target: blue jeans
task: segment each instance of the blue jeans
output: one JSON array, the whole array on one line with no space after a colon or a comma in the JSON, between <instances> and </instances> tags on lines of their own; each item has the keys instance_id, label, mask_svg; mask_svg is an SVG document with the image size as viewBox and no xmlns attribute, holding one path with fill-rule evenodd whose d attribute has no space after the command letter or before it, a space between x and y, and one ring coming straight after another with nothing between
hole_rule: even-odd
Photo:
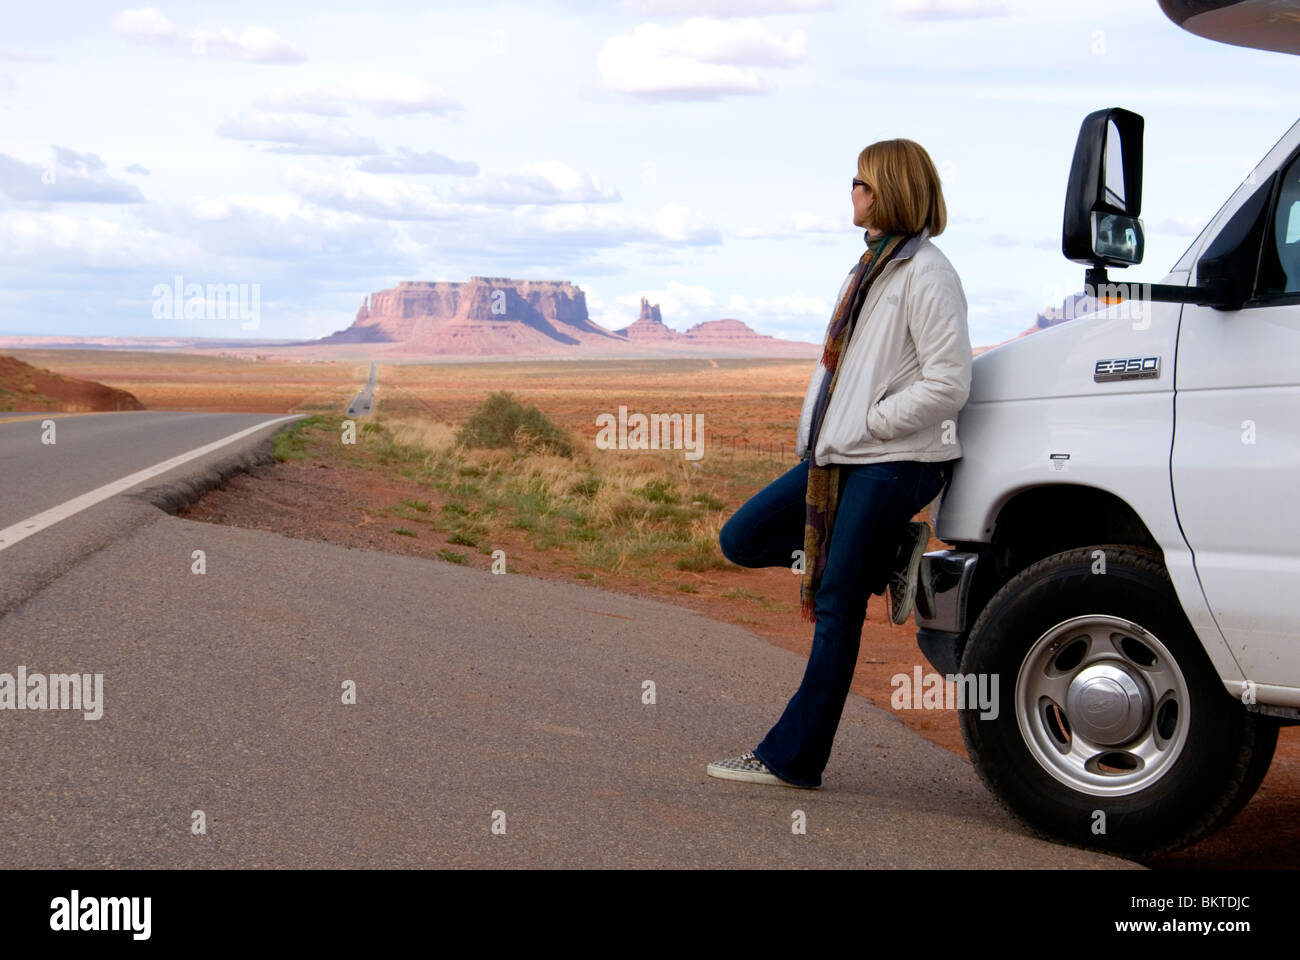
<instances>
[{"instance_id":1,"label":"blue jeans","mask_svg":"<svg viewBox=\"0 0 1300 960\"><path fill-rule=\"evenodd\" d=\"M950 480L954 460L933 462L897 461L841 466L841 492L830 540L827 564L814 599L816 622L811 652L801 684L777 723L753 752L778 778L800 786L819 786L855 670L868 597L885 591L899 545L913 516L937 496ZM764 488L737 510L720 531L721 550L730 561L746 567L793 566L795 551L803 550L808 463L806 459ZM791 588L797 591L799 581L791 575Z\"/></svg>"}]
</instances>

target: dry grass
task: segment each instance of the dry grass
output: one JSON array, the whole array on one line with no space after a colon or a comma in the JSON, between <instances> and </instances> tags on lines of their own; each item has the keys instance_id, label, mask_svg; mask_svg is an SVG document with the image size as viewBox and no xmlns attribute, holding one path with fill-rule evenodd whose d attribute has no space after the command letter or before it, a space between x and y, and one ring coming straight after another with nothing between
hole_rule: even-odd
<instances>
[{"instance_id":1,"label":"dry grass","mask_svg":"<svg viewBox=\"0 0 1300 960\"><path fill-rule=\"evenodd\" d=\"M448 537L448 542L477 548L510 536L524 536L530 549L564 554L574 566L594 577L635 576L652 580L674 579L682 571L701 571L729 567L718 547L718 534L729 513L731 486L751 484L753 472L771 472L772 463L725 456L687 462L680 451L626 451L598 449L593 440L579 442L574 457L507 449L467 449L454 443L458 425L442 420L407 416L364 421L356 446L339 451L337 417L320 416L284 433L287 453L316 437L319 450L365 462L366 466L428 486L435 507L409 501L391 506L390 513L407 529L431 528Z\"/></svg>"},{"instance_id":2,"label":"dry grass","mask_svg":"<svg viewBox=\"0 0 1300 960\"><path fill-rule=\"evenodd\" d=\"M458 428L452 424L412 417L385 419L385 425L392 435L395 442L402 444L421 447L433 455L445 455L455 444L455 437Z\"/></svg>"}]
</instances>

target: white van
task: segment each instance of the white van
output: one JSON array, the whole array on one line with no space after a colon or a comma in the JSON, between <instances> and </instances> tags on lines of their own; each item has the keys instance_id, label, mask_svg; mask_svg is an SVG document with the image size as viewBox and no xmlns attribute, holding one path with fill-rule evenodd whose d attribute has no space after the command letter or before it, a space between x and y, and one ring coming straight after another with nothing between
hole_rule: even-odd
<instances>
[{"instance_id":1,"label":"white van","mask_svg":"<svg viewBox=\"0 0 1300 960\"><path fill-rule=\"evenodd\" d=\"M1132 856L1152 855L1190 844L1229 821L1256 791L1272 759L1279 725L1300 722L1300 121L1293 125L1252 171L1159 284L1118 284L1106 272L1141 262L1142 117L1113 107L1090 114L1083 122L1070 171L1063 227L1063 254L1087 266L1085 289L1102 300L1102 309L1000 346L974 359L971 396L957 423L964 454L933 515L938 538L954 547L925 555L917 603L918 645L937 670L954 675L998 674L999 710L987 720L976 707L961 710L961 728L972 760L991 791L1027 828L1061 841ZM1192 32L1242 45L1300 53L1300 22L1268 19L1271 5L1260 0L1160 0L1170 18ZM1293 5L1272 0L1273 15Z\"/></svg>"}]
</instances>

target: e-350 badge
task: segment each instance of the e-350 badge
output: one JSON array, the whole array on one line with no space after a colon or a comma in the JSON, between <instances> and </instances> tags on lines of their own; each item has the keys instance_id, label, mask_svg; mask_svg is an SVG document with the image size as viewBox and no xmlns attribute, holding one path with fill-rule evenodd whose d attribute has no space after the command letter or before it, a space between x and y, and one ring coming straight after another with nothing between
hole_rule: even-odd
<instances>
[{"instance_id":1,"label":"e-350 badge","mask_svg":"<svg viewBox=\"0 0 1300 960\"><path fill-rule=\"evenodd\" d=\"M1159 378L1160 356L1155 356L1097 360L1094 370L1094 382L1100 382L1138 379Z\"/></svg>"}]
</instances>

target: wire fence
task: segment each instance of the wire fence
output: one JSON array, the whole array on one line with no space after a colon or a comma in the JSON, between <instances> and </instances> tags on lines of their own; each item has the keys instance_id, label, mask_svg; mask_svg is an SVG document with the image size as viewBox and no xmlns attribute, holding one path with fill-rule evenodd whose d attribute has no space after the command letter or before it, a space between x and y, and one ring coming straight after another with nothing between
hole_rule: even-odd
<instances>
[{"instance_id":1,"label":"wire fence","mask_svg":"<svg viewBox=\"0 0 1300 960\"><path fill-rule=\"evenodd\" d=\"M734 456L753 457L761 457L778 460L794 461L796 449L794 444L789 442L764 442L751 441L742 434L724 434L709 432L706 436L705 450Z\"/></svg>"}]
</instances>

